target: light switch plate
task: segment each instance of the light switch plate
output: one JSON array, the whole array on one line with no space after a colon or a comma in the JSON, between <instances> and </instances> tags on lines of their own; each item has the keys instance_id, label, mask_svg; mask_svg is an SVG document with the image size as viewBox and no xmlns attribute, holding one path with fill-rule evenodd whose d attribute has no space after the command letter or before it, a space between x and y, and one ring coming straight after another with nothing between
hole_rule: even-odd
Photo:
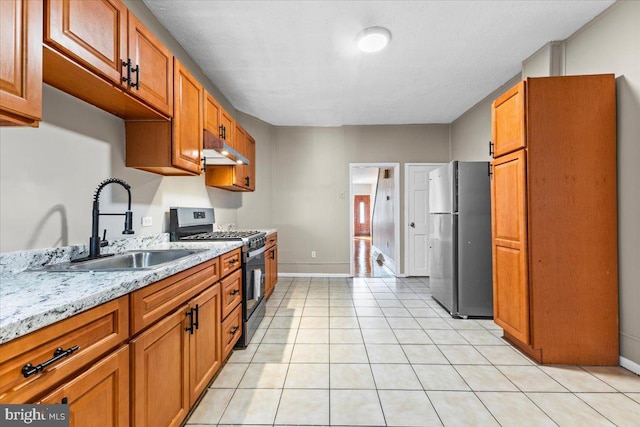
<instances>
[{"instance_id":1,"label":"light switch plate","mask_svg":"<svg viewBox=\"0 0 640 427\"><path fill-rule=\"evenodd\" d=\"M145 216L147 217L142 217L142 225L143 227L147 227L152 226L153 221L151 216Z\"/></svg>"}]
</instances>

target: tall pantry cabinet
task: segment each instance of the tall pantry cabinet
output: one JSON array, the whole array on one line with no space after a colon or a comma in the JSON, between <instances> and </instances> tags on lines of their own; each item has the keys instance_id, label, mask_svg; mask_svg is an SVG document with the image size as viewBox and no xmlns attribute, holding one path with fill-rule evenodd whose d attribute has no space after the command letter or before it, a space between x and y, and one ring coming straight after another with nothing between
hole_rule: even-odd
<instances>
[{"instance_id":1,"label":"tall pantry cabinet","mask_svg":"<svg viewBox=\"0 0 640 427\"><path fill-rule=\"evenodd\" d=\"M539 363L559 364L612 365L619 364L616 172L616 108L614 75L599 75L528 78L503 94L492 105L492 150L491 175L494 306L494 318L507 339Z\"/></svg>"}]
</instances>

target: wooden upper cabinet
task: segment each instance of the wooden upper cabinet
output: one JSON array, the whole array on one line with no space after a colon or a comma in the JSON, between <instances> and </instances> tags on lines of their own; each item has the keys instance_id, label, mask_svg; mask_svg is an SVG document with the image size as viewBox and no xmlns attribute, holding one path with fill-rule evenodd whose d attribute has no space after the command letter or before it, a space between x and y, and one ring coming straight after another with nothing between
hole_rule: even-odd
<instances>
[{"instance_id":1,"label":"wooden upper cabinet","mask_svg":"<svg viewBox=\"0 0 640 427\"><path fill-rule=\"evenodd\" d=\"M43 77L45 82L102 109L125 119L144 120L163 120L173 115L172 103L173 65L172 54L139 21L120 0L45 0Z\"/></svg>"},{"instance_id":2,"label":"wooden upper cabinet","mask_svg":"<svg viewBox=\"0 0 640 427\"><path fill-rule=\"evenodd\" d=\"M240 153L246 157L246 132L239 123L235 122L234 139L234 148ZM248 175L247 166L244 164L239 165L235 166L236 172L234 175L234 180L233 185L243 188L248 188Z\"/></svg>"},{"instance_id":3,"label":"wooden upper cabinet","mask_svg":"<svg viewBox=\"0 0 640 427\"><path fill-rule=\"evenodd\" d=\"M14 0L1 0L0 5L0 15L2 19L2 26L0 42L0 125L26 125L37 126L42 115L42 5L40 1Z\"/></svg>"},{"instance_id":4,"label":"wooden upper cabinet","mask_svg":"<svg viewBox=\"0 0 640 427\"><path fill-rule=\"evenodd\" d=\"M256 174L256 170L255 139L251 135L247 133L246 136L246 156L249 161L249 165L246 166L247 175L248 179L248 191L255 191Z\"/></svg>"},{"instance_id":5,"label":"wooden upper cabinet","mask_svg":"<svg viewBox=\"0 0 640 427\"><path fill-rule=\"evenodd\" d=\"M220 125L221 121L220 120L222 112L222 108L214 97L205 90L204 93L204 128L216 136L216 137L220 137L221 130Z\"/></svg>"},{"instance_id":6,"label":"wooden upper cabinet","mask_svg":"<svg viewBox=\"0 0 640 427\"><path fill-rule=\"evenodd\" d=\"M225 110L221 107L220 114L220 118L221 134L220 138L232 147L237 150L235 143L235 137L234 133L235 127L235 121L231 115Z\"/></svg>"},{"instance_id":7,"label":"wooden upper cabinet","mask_svg":"<svg viewBox=\"0 0 640 427\"><path fill-rule=\"evenodd\" d=\"M124 87L123 75L127 74L122 62L127 60L127 19L128 11L125 5L119 0L84 1L80 0L46 0L46 12L44 41L66 55L77 61L94 72L110 80L113 84Z\"/></svg>"},{"instance_id":8,"label":"wooden upper cabinet","mask_svg":"<svg viewBox=\"0 0 640 427\"><path fill-rule=\"evenodd\" d=\"M201 155L203 135L203 89L199 82L174 58L173 107L173 121L126 121L126 166L164 175L196 175L201 173Z\"/></svg>"},{"instance_id":9,"label":"wooden upper cabinet","mask_svg":"<svg viewBox=\"0 0 640 427\"><path fill-rule=\"evenodd\" d=\"M201 160L203 119L202 104L203 89L201 85L176 59L174 65L174 106L173 129L173 162L175 166L196 174L201 173Z\"/></svg>"},{"instance_id":10,"label":"wooden upper cabinet","mask_svg":"<svg viewBox=\"0 0 640 427\"><path fill-rule=\"evenodd\" d=\"M129 86L133 94L153 106L166 115L171 116L173 112L173 57L170 51L154 37L152 33L131 13L129 13L128 22L128 57L132 63L131 81Z\"/></svg>"},{"instance_id":11,"label":"wooden upper cabinet","mask_svg":"<svg viewBox=\"0 0 640 427\"><path fill-rule=\"evenodd\" d=\"M492 105L492 124L493 158L498 157L526 146L525 129L525 103L526 101L525 82L523 81L506 92L494 101Z\"/></svg>"}]
</instances>

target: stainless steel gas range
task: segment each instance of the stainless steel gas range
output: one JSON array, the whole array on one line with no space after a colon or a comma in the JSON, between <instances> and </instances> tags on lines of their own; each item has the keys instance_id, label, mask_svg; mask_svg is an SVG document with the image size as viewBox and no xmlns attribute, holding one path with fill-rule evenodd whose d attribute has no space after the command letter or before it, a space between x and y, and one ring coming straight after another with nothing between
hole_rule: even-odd
<instances>
[{"instance_id":1,"label":"stainless steel gas range","mask_svg":"<svg viewBox=\"0 0 640 427\"><path fill-rule=\"evenodd\" d=\"M265 294L265 255L266 233L258 231L213 231L215 220L214 208L203 208L171 207L170 212L170 241L196 242L219 241L239 241L243 243L242 254L243 298L242 302L243 324L243 334L236 345L243 348L247 346L264 317L266 309Z\"/></svg>"}]
</instances>

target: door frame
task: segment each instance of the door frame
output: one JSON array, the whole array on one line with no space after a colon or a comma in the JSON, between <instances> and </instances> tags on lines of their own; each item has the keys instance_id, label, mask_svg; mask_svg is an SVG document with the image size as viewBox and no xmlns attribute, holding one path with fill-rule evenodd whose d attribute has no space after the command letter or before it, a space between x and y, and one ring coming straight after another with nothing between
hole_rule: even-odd
<instances>
[{"instance_id":1,"label":"door frame","mask_svg":"<svg viewBox=\"0 0 640 427\"><path fill-rule=\"evenodd\" d=\"M430 166L439 167L444 165L447 163L405 163L404 174L404 246L404 256L403 277L410 277L409 268L409 221L409 201L410 197L409 188L409 166Z\"/></svg>"},{"instance_id":2,"label":"door frame","mask_svg":"<svg viewBox=\"0 0 640 427\"><path fill-rule=\"evenodd\" d=\"M349 234L350 260L349 258L350 267L350 276L353 277L355 273L354 256L354 249L353 240L355 232L353 222L354 212L353 199L354 195L353 180L353 169L363 167L392 168L396 178L394 184L394 192L396 196L394 200L394 222L395 258L396 268L395 277L402 277L398 270L401 266L400 257L400 249L401 245L400 234L400 182L401 178L400 173L400 163L379 162L381 163L349 163L349 225L350 230ZM370 228L373 236L373 221ZM375 200L369 203L375 206Z\"/></svg>"}]
</instances>

